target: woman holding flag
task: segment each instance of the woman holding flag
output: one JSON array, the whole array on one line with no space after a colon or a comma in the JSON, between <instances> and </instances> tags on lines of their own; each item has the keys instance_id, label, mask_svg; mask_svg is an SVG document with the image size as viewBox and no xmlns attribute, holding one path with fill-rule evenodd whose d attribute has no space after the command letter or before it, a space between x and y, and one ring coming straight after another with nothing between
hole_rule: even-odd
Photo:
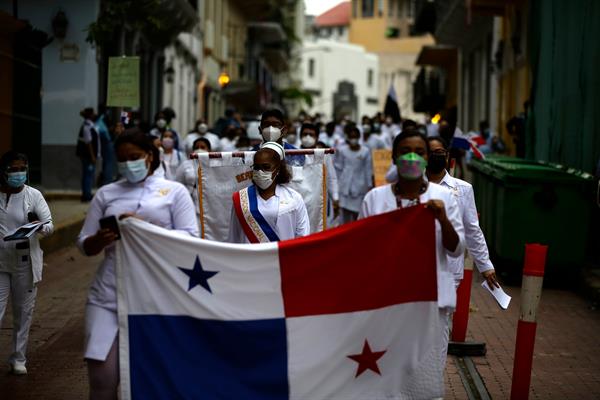
<instances>
[{"instance_id":1,"label":"woman holding flag","mask_svg":"<svg viewBox=\"0 0 600 400\"><path fill-rule=\"evenodd\" d=\"M440 327L442 331L442 341L439 348L441 366L445 365L448 341L449 337L448 322L449 314L456 304L456 294L453 275L448 266L448 256L456 257L461 255L464 251L464 229L457 200L450 190L427 180L425 174L429 152L429 143L424 135L413 129L406 129L393 140L392 157L397 169L399 178L397 182L372 189L365 197L363 201L359 218L363 218L395 210L401 208L423 204L432 210L436 220L435 224L438 294L438 306L440 310Z\"/></svg>"},{"instance_id":2,"label":"woman holding flag","mask_svg":"<svg viewBox=\"0 0 600 400\"><path fill-rule=\"evenodd\" d=\"M253 178L253 185L234 193L228 241L234 243L263 243L290 239L307 235L311 232L307 210L301 195L286 185L291 179L285 160L285 153L282 145L275 142L265 142L254 155Z\"/></svg>"},{"instance_id":3,"label":"woman holding flag","mask_svg":"<svg viewBox=\"0 0 600 400\"><path fill-rule=\"evenodd\" d=\"M151 137L136 129L132 129L116 138L115 144L119 173L125 178L100 188L93 198L83 226L76 243L86 256L94 256L104 251L104 258L90 287L86 307L86 340L84 357L87 362L90 387L90 399L116 399L119 379L118 332L117 312L116 251L115 242L118 238L118 226L104 225L100 223L103 218L110 217L122 218L126 216L139 218L167 229L174 230L193 236L198 236L198 226L196 222L194 205L188 192L183 185L154 175L154 171L158 168L160 162L158 149L154 145Z\"/></svg>"}]
</instances>

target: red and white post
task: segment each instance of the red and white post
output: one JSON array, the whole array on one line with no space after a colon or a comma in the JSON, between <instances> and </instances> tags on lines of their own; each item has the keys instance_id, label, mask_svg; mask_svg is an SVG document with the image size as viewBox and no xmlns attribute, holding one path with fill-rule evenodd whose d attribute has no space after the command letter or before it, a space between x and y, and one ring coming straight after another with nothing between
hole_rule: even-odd
<instances>
[{"instance_id":1,"label":"red and white post","mask_svg":"<svg viewBox=\"0 0 600 400\"><path fill-rule=\"evenodd\" d=\"M526 244L521 295L520 318L518 322L511 392L511 400L519 400L528 399L531 377L534 347L537 324L536 319L537 310L541 296L547 251L547 246L539 244Z\"/></svg>"},{"instance_id":2,"label":"red and white post","mask_svg":"<svg viewBox=\"0 0 600 400\"><path fill-rule=\"evenodd\" d=\"M463 278L457 290L457 302L456 309L453 315L451 341L459 343L465 342L469 316L470 306L471 290L473 270L473 261L469 254L466 252L464 260L464 271Z\"/></svg>"},{"instance_id":3,"label":"red and white post","mask_svg":"<svg viewBox=\"0 0 600 400\"><path fill-rule=\"evenodd\" d=\"M484 356L486 353L486 345L482 342L466 342L466 337L469 318L472 281L473 277L473 269L474 263L468 252L465 252L464 263L464 271L463 278L457 289L457 302L455 311L453 315L452 324L452 328L450 340L448 347L448 354L461 357L468 356Z\"/></svg>"}]
</instances>

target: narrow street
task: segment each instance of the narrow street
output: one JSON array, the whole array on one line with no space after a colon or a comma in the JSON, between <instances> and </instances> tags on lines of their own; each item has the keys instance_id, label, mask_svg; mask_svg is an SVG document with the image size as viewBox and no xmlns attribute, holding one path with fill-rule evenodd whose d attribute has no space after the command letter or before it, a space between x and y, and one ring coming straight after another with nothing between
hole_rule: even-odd
<instances>
[{"instance_id":1,"label":"narrow street","mask_svg":"<svg viewBox=\"0 0 600 400\"><path fill-rule=\"evenodd\" d=\"M87 398L87 374L82 358L83 336L83 313L87 288L101 257L89 258L82 256L76 248L71 247L47 256L43 282L40 287L31 334L27 377L10 376L5 363L0 376L0 391L3 399L20 400L31 399L65 400ZM564 290L545 289L540 305L530 399L592 399L600 397L600 345L596 337L600 329L600 314L576 294ZM486 341L488 352L485 357L471 358L492 399L509 399L516 328L519 310L519 287L506 287L507 292L514 298L508 311L501 311L492 299L474 282L468 340ZM467 395L459 374L456 357L449 357L446 369L446 399L468 399ZM11 315L10 310L0 332L0 359L6 360L11 337Z\"/></svg>"},{"instance_id":2,"label":"narrow street","mask_svg":"<svg viewBox=\"0 0 600 400\"><path fill-rule=\"evenodd\" d=\"M82 354L84 335L83 315L87 289L101 257L84 257L74 246L51 254L45 260L44 278L39 287L33 323L31 328L28 355L28 375L17 377L8 374L8 366L5 362L9 354L12 331L12 317L9 306L5 320L0 331L0 356L2 368L0 374L0 399L64 399L62 400L87 398L87 377Z\"/></svg>"}]
</instances>

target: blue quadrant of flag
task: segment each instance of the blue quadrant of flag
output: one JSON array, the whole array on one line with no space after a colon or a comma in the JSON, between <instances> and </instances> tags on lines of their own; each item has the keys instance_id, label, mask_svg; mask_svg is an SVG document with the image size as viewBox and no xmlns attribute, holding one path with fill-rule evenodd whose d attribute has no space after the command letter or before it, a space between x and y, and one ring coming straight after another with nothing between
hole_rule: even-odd
<instances>
[{"instance_id":1,"label":"blue quadrant of flag","mask_svg":"<svg viewBox=\"0 0 600 400\"><path fill-rule=\"evenodd\" d=\"M287 342L285 319L272 319L241 321L206 320L183 316L144 315L129 315L129 331L131 390L132 398L140 399L193 398L223 398L248 399L287 399L289 395Z\"/></svg>"}]
</instances>

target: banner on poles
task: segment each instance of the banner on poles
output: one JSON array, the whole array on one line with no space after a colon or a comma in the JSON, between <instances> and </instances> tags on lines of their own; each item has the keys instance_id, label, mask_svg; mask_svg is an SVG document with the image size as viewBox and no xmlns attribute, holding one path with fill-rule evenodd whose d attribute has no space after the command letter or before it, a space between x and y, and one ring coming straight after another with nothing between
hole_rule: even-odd
<instances>
[{"instance_id":1,"label":"banner on poles","mask_svg":"<svg viewBox=\"0 0 600 400\"><path fill-rule=\"evenodd\" d=\"M444 386L441 348L442 336L437 300L434 214L422 205L373 217L298 239L260 244L228 244L195 238L132 218L119 222L122 239L117 244L117 269L121 399L178 398L353 400L358 399L429 399L443 397Z\"/></svg>"},{"instance_id":2,"label":"banner on poles","mask_svg":"<svg viewBox=\"0 0 600 400\"><path fill-rule=\"evenodd\" d=\"M375 186L381 186L389 183L385 180L385 176L390 167L392 163L392 151L388 149L378 149L372 150L372 154L373 172L374 176Z\"/></svg>"},{"instance_id":3,"label":"banner on poles","mask_svg":"<svg viewBox=\"0 0 600 400\"><path fill-rule=\"evenodd\" d=\"M200 218L200 225L202 238L219 241L227 241L230 221L232 217L232 194L251 185L252 181L252 169L254 152L244 152L243 157L234 157L232 153L222 152L220 158L210 158L209 153L202 153L198 155L198 191ZM304 155L304 166L288 166L292 173L292 180L288 185L302 195L309 215L311 233L322 231L324 227L324 214L326 210L326 176L324 169L326 155L323 149L316 149L313 155Z\"/></svg>"},{"instance_id":4,"label":"banner on poles","mask_svg":"<svg viewBox=\"0 0 600 400\"><path fill-rule=\"evenodd\" d=\"M109 57L107 97L107 106L116 107L139 107L140 103L139 84L139 57Z\"/></svg>"}]
</instances>

